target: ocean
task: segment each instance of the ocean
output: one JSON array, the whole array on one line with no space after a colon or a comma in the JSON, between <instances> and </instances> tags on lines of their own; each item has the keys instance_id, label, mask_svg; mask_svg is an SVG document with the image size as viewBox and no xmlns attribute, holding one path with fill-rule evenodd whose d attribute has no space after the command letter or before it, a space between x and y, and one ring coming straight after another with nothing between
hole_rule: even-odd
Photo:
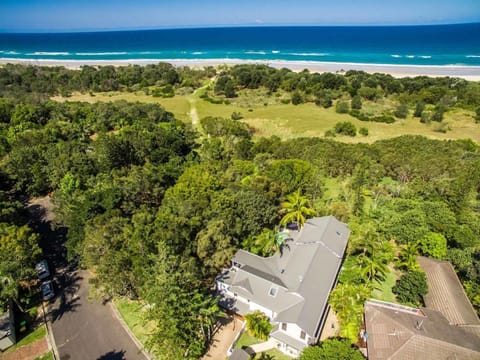
<instances>
[{"instance_id":1,"label":"ocean","mask_svg":"<svg viewBox=\"0 0 480 360\"><path fill-rule=\"evenodd\" d=\"M309 61L359 63L370 64L429 65L459 65L480 66L480 23L470 24L422 26L289 27L263 27L195 28L100 32L66 33L46 33L28 34L0 33L0 59L67 60L108 60L155 60L162 61L186 59L208 60L215 59Z\"/></svg>"}]
</instances>

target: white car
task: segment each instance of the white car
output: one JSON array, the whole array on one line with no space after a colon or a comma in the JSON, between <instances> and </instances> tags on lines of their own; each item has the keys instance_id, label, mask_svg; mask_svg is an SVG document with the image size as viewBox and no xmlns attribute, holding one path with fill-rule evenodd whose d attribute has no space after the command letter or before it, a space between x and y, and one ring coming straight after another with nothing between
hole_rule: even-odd
<instances>
[{"instance_id":1,"label":"white car","mask_svg":"<svg viewBox=\"0 0 480 360\"><path fill-rule=\"evenodd\" d=\"M47 301L53 298L55 294L54 295L53 285L52 281L43 281L40 287L41 289L42 299L43 301Z\"/></svg>"},{"instance_id":2,"label":"white car","mask_svg":"<svg viewBox=\"0 0 480 360\"><path fill-rule=\"evenodd\" d=\"M47 261L45 260L43 260L37 264L35 268L36 268L37 273L40 280L43 280L49 277L50 275L50 273Z\"/></svg>"}]
</instances>

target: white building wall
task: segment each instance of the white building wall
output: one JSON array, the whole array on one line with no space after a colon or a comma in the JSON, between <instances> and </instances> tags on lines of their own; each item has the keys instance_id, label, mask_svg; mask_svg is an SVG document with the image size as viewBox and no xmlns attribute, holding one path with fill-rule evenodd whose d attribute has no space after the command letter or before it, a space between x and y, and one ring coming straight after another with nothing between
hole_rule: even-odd
<instances>
[{"instance_id":1,"label":"white building wall","mask_svg":"<svg viewBox=\"0 0 480 360\"><path fill-rule=\"evenodd\" d=\"M301 339L301 335L302 329L297 325L293 323L287 323L287 327L286 331L283 331L280 323L280 330L281 330L286 333L290 336L306 344L308 344L308 336L309 335L305 334L305 339Z\"/></svg>"}]
</instances>

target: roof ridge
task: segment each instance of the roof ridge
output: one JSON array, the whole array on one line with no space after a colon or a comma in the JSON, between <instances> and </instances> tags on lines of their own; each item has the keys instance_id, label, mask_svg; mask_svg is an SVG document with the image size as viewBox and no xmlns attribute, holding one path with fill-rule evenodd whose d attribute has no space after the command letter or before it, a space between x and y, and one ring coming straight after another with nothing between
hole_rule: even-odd
<instances>
[{"instance_id":1,"label":"roof ridge","mask_svg":"<svg viewBox=\"0 0 480 360\"><path fill-rule=\"evenodd\" d=\"M416 337L416 334L412 333L412 336L406 341L393 353L386 359L388 360L393 359L393 357L399 353L401 349L402 349Z\"/></svg>"}]
</instances>

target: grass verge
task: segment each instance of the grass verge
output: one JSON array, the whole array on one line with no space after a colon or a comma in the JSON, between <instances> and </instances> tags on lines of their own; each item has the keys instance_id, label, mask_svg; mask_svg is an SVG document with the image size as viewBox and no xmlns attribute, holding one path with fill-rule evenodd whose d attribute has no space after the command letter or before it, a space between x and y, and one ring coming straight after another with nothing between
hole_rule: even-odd
<instances>
[{"instance_id":1,"label":"grass verge","mask_svg":"<svg viewBox=\"0 0 480 360\"><path fill-rule=\"evenodd\" d=\"M23 346L28 345L38 340L43 339L46 335L46 329L45 325L41 325L25 336L20 340L13 346L6 350L5 353L8 353L13 352L19 348Z\"/></svg>"},{"instance_id":2,"label":"grass verge","mask_svg":"<svg viewBox=\"0 0 480 360\"><path fill-rule=\"evenodd\" d=\"M125 299L115 299L114 303L123 319L129 328L145 348L145 346L153 335L156 326L154 322L146 319L147 311L146 307L142 302ZM148 351L154 354L156 349L148 349Z\"/></svg>"},{"instance_id":3,"label":"grass verge","mask_svg":"<svg viewBox=\"0 0 480 360\"><path fill-rule=\"evenodd\" d=\"M53 353L51 352L49 352L40 357L38 357L34 360L54 360Z\"/></svg>"}]
</instances>

